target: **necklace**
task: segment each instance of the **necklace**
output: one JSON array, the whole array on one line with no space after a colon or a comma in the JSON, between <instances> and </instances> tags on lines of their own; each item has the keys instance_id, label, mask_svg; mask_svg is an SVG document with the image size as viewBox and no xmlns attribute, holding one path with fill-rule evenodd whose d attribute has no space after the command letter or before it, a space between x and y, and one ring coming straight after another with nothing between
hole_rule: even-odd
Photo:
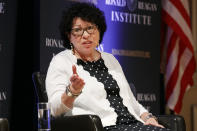
<instances>
[{"instance_id":1,"label":"necklace","mask_svg":"<svg viewBox=\"0 0 197 131\"><path fill-rule=\"evenodd\" d=\"M73 53L78 58L84 61L89 61L92 62L98 60L100 58L100 53L98 53L98 56L97 53L95 53L95 55L93 57L89 56L89 57L85 57L81 55L75 49L72 51ZM97 52L97 51L96 52Z\"/></svg>"}]
</instances>

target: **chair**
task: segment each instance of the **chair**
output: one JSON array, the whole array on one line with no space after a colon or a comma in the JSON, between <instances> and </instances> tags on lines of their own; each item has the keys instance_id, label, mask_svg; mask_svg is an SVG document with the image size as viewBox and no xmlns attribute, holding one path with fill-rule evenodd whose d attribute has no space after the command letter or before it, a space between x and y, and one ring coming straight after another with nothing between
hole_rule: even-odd
<instances>
[{"instance_id":1,"label":"chair","mask_svg":"<svg viewBox=\"0 0 197 131\"><path fill-rule=\"evenodd\" d=\"M73 131L80 131L78 130L85 131L104 131L104 129L100 119L97 115L87 115L89 114L85 115L67 116L52 117L51 120L51 127L52 131L62 131L62 129ZM159 123L163 125L168 128L169 128L173 131L186 131L186 129L185 122L183 117L178 115L161 115L157 116ZM36 102L47 102L48 100L48 99L45 87L45 81L46 75L39 72L34 72L32 76L33 81L35 89L36 94L38 98L38 101ZM133 91L135 96L136 96L135 86L131 86L132 90ZM77 122L77 127L76 125Z\"/></svg>"},{"instance_id":2,"label":"chair","mask_svg":"<svg viewBox=\"0 0 197 131\"><path fill-rule=\"evenodd\" d=\"M0 131L9 131L9 127L8 120L5 118L0 118Z\"/></svg>"}]
</instances>

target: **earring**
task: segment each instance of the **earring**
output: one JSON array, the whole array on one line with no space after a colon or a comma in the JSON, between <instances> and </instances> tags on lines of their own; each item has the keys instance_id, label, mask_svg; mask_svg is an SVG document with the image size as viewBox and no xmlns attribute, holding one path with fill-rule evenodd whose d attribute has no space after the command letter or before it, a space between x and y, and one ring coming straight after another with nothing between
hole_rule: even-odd
<instances>
[{"instance_id":1,"label":"earring","mask_svg":"<svg viewBox=\"0 0 197 131\"><path fill-rule=\"evenodd\" d=\"M96 46L97 50L99 47L99 42Z\"/></svg>"}]
</instances>

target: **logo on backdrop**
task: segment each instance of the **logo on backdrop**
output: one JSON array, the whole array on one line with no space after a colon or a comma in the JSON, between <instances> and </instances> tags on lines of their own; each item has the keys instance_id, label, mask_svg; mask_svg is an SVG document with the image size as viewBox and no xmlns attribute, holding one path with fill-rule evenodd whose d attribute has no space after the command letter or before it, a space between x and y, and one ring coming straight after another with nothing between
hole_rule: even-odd
<instances>
[{"instance_id":1,"label":"logo on backdrop","mask_svg":"<svg viewBox=\"0 0 197 131\"><path fill-rule=\"evenodd\" d=\"M127 0L127 5L128 9L132 12L137 8L137 0Z\"/></svg>"},{"instance_id":2,"label":"logo on backdrop","mask_svg":"<svg viewBox=\"0 0 197 131\"><path fill-rule=\"evenodd\" d=\"M59 39L52 38L46 37L45 40L45 47L53 48L54 50L52 52L52 56L55 56L57 52L61 51L59 50L64 50L65 49L63 45L63 40Z\"/></svg>"},{"instance_id":3,"label":"logo on backdrop","mask_svg":"<svg viewBox=\"0 0 197 131\"><path fill-rule=\"evenodd\" d=\"M135 50L128 50L114 49L113 47L112 52L113 55L124 56L135 57L148 59L151 58L151 53L149 51Z\"/></svg>"},{"instance_id":4,"label":"logo on backdrop","mask_svg":"<svg viewBox=\"0 0 197 131\"><path fill-rule=\"evenodd\" d=\"M5 9L4 6L5 8L5 3L4 2L0 2L0 14L4 14L5 10Z\"/></svg>"},{"instance_id":5,"label":"logo on backdrop","mask_svg":"<svg viewBox=\"0 0 197 131\"><path fill-rule=\"evenodd\" d=\"M59 48L64 48L63 43L63 41L59 39L51 38L46 37L45 41L46 47Z\"/></svg>"},{"instance_id":6,"label":"logo on backdrop","mask_svg":"<svg viewBox=\"0 0 197 131\"><path fill-rule=\"evenodd\" d=\"M151 102L152 103L157 101L156 94L152 93L137 93L137 100L140 102ZM151 110L151 106L145 106L145 107L149 112Z\"/></svg>"},{"instance_id":7,"label":"logo on backdrop","mask_svg":"<svg viewBox=\"0 0 197 131\"><path fill-rule=\"evenodd\" d=\"M144 93L146 94L142 93L137 93L137 100L143 102L155 102L156 100L156 94L150 93Z\"/></svg>"},{"instance_id":8,"label":"logo on backdrop","mask_svg":"<svg viewBox=\"0 0 197 131\"><path fill-rule=\"evenodd\" d=\"M135 24L149 26L153 25L152 24L152 16L146 14L151 11L152 12L157 12L158 10L157 4L156 3L152 3L146 2L135 0L106 0L105 3L106 5L110 6L114 6L122 8L128 7L126 8L130 11L128 12L124 12L113 10L111 12L111 21L116 22L124 23ZM137 9L142 11L146 11L147 12L133 13L133 12L137 10Z\"/></svg>"}]
</instances>

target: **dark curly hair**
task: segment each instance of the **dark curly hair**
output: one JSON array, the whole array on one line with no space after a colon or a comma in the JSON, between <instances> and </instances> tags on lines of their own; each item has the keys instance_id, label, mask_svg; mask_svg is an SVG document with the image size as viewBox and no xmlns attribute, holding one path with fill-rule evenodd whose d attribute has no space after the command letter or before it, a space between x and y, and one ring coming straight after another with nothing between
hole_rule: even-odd
<instances>
[{"instance_id":1,"label":"dark curly hair","mask_svg":"<svg viewBox=\"0 0 197 131\"><path fill-rule=\"evenodd\" d=\"M71 49L70 42L69 37L68 39L68 34L72 33L71 32L73 19L77 17L78 17L85 21L92 23L96 25L98 29L100 34L100 38L99 43L100 44L103 38L103 36L105 32L107 27L105 18L104 13L104 12L97 8L94 4L88 3L82 3L76 2L78 3L73 3L70 8L63 12L62 19L59 26L60 31L61 35L62 40L63 38L64 43L64 47L68 49Z\"/></svg>"}]
</instances>

